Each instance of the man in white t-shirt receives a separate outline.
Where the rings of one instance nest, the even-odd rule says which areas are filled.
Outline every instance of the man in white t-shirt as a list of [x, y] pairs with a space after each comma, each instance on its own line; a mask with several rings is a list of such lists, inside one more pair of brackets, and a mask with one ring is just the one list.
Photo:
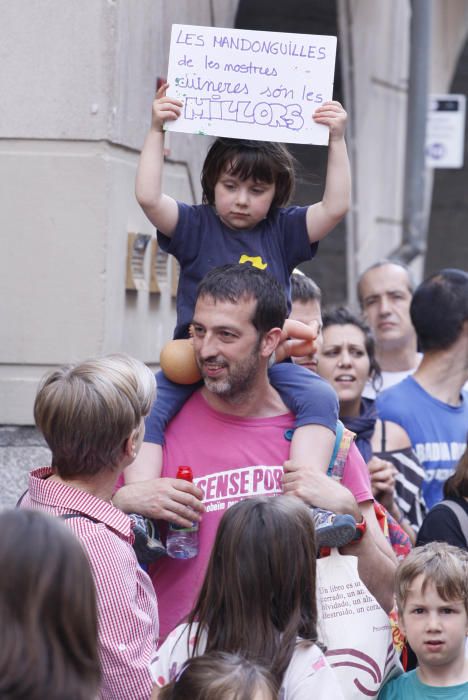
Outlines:
[[[358, 282], [358, 295], [363, 316], [373, 332], [376, 342], [376, 358], [382, 370], [382, 390], [394, 385], [413, 373], [419, 365], [422, 355], [417, 352], [417, 337], [410, 318], [410, 306], [413, 293], [413, 285], [408, 268], [401, 263], [385, 260], [374, 264], [364, 271]], [[375, 390], [368, 384], [365, 389], [363, 395], [369, 398], [375, 398]]]

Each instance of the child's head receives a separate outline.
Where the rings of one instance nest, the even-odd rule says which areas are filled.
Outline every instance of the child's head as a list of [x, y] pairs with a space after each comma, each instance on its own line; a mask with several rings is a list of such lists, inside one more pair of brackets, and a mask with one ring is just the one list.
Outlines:
[[3, 632], [0, 648], [0, 697], [13, 700], [26, 697], [32, 700], [58, 700], [66, 697], [84, 700], [97, 696], [100, 679], [100, 671], [97, 643], [97, 614], [94, 582], [87, 557], [78, 540], [60, 520], [39, 512], [19, 509], [0, 513], [0, 568], [3, 573], [0, 577], [0, 628]]
[[280, 207], [288, 204], [292, 196], [295, 184], [294, 159], [286, 147], [279, 143], [219, 138], [214, 141], [206, 156], [201, 175], [201, 181], [203, 192], [203, 202], [210, 205], [215, 205], [215, 187], [222, 174], [226, 172], [244, 181], [251, 178], [256, 181], [275, 185], [275, 191], [271, 207]]
[[161, 689], [158, 696], [159, 700], [275, 700], [277, 696], [276, 686], [272, 676], [267, 670], [239, 655], [221, 652], [212, 652], [191, 659], [185, 664], [175, 681]]
[[464, 658], [465, 639], [468, 632], [468, 552], [442, 542], [432, 542], [422, 547], [417, 547], [399, 565], [396, 575], [396, 596], [401, 626], [421, 665], [437, 665], [446, 664], [458, 656]]
[[125, 355], [115, 354], [51, 371], [41, 382], [37, 394], [34, 407], [35, 420], [52, 452], [52, 465], [57, 474], [63, 478], [91, 477], [107, 467], [117, 467], [120, 463], [130, 437], [136, 452], [142, 442], [144, 431], [143, 417], [149, 413], [155, 395], [155, 378], [149, 368], [140, 361]]
[[272, 664], [276, 679], [280, 682], [289, 662], [298, 636], [311, 641], [317, 641], [317, 612], [315, 588], [316, 566], [315, 532], [309, 509], [296, 497], [280, 496], [251, 498], [238, 503], [228, 509], [221, 520], [203, 585], [190, 619], [200, 621], [200, 627], [208, 630], [207, 652], [214, 649], [232, 652], [242, 648], [248, 658], [261, 659]]
[[399, 565], [396, 575], [396, 599], [400, 614], [403, 612], [410, 588], [417, 577], [422, 575], [422, 593], [429, 584], [434, 586], [439, 596], [445, 601], [462, 600], [468, 614], [468, 552], [443, 542], [431, 542], [424, 546], [415, 548]]

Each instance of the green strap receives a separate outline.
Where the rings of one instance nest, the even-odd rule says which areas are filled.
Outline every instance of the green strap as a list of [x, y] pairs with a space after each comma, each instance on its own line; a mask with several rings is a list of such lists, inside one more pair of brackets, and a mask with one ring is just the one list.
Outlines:
[[328, 466], [327, 473], [328, 477], [332, 475], [333, 468], [339, 451], [344, 431], [344, 426], [342, 422], [338, 419], [336, 426], [336, 435], [333, 453]]

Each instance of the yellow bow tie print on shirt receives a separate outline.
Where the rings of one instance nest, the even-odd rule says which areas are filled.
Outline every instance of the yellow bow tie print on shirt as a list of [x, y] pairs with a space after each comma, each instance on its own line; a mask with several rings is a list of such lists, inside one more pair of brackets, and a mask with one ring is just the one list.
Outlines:
[[263, 263], [261, 256], [256, 256], [254, 257], [243, 254], [239, 260], [239, 264], [250, 262], [253, 266], [259, 269], [263, 270], [267, 268], [267, 263]]

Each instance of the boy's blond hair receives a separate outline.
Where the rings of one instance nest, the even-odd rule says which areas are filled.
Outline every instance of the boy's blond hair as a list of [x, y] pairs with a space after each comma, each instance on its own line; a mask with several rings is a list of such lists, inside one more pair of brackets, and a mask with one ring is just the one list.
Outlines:
[[398, 566], [395, 579], [396, 597], [399, 613], [403, 614], [409, 590], [414, 580], [420, 575], [424, 577], [422, 587], [422, 593], [429, 584], [433, 584], [439, 596], [446, 601], [462, 600], [468, 615], [468, 552], [462, 549], [443, 542], [432, 542], [420, 547], [416, 547]]
[[122, 456], [125, 443], [133, 431], [139, 427], [142, 418], [149, 413], [155, 396], [155, 378], [150, 369], [140, 361], [124, 354], [115, 354], [60, 368], [49, 373], [41, 380], [34, 405], [35, 420], [52, 452], [52, 466], [59, 476], [71, 479], [84, 476], [93, 476], [105, 467], [117, 465]]

